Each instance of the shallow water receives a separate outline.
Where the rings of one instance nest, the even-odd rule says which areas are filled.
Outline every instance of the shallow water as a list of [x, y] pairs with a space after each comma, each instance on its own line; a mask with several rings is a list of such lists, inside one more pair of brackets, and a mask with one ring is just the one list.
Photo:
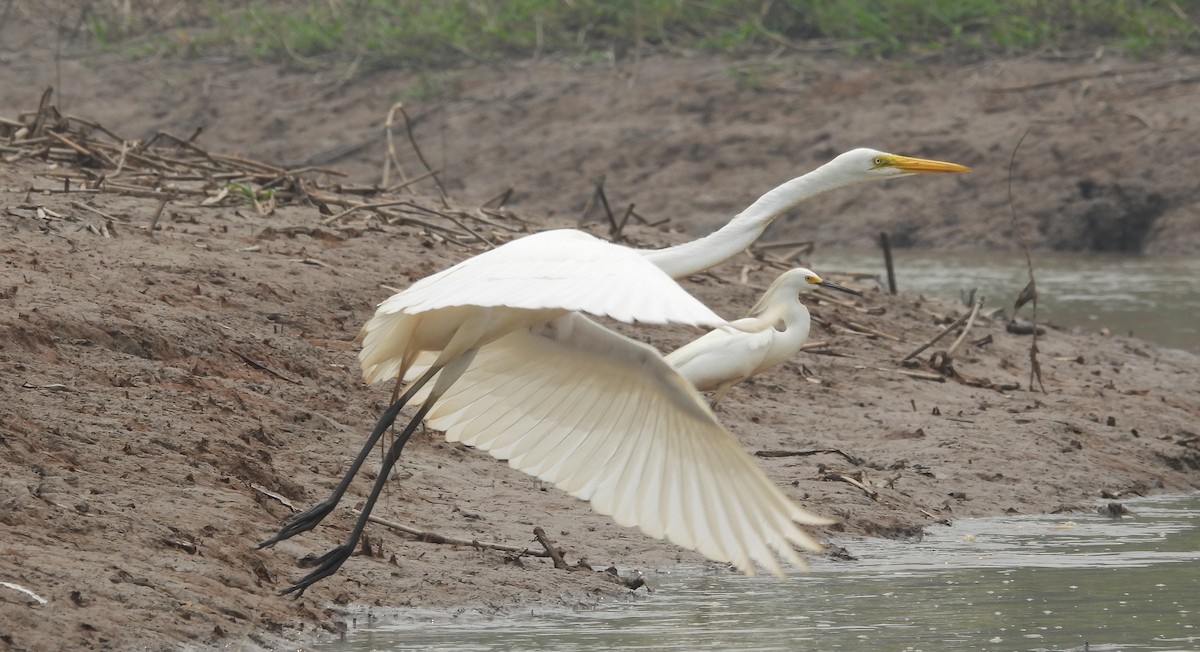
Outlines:
[[678, 650], [1004, 650], [1115, 650], [1159, 651], [1200, 649], [1200, 497], [1196, 496], [1127, 501], [1134, 515], [1116, 520], [1094, 514], [973, 519], [930, 528], [923, 540], [914, 542], [854, 538], [837, 541], [859, 559], [852, 562], [814, 561], [812, 572], [782, 580], [690, 569], [649, 578], [657, 591], [642, 600], [588, 611], [554, 612], [499, 618], [469, 615], [428, 614], [401, 622], [375, 624], [352, 632], [347, 640], [319, 648], [331, 650], [584, 650], [617, 649]]
[[[1163, 257], [1035, 252], [1034, 262], [1039, 294], [1039, 320], [1049, 319], [1055, 324], [1069, 328], [1077, 327], [1094, 333], [1106, 327], [1114, 334], [1133, 335], [1163, 345], [1200, 353], [1200, 276], [1200, 257]], [[1029, 280], [1024, 253], [953, 253], [901, 250], [894, 253], [898, 289], [948, 298], [965, 298], [974, 287], [989, 308], [1002, 308], [1011, 315], [1014, 301]], [[854, 271], [876, 274], [886, 283], [886, 273], [881, 252], [816, 252], [809, 263], [819, 273]], [[1026, 305], [1019, 314], [1028, 320], [1030, 307]]]

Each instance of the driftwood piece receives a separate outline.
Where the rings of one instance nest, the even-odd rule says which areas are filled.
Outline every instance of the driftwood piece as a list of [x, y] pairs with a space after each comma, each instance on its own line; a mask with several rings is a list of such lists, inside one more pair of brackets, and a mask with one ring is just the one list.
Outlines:
[[755, 452], [755, 456], [766, 458], [804, 456], [809, 456], [821, 454], [836, 454], [841, 456], [850, 463], [856, 466], [860, 466], [864, 463], [863, 459], [836, 448], [826, 448], [824, 449], [798, 450], [764, 450]]
[[[470, 547], [480, 549], [491, 549], [505, 552], [516, 553], [523, 556], [547, 557], [551, 555], [524, 547], [476, 540], [469, 540], [450, 537], [431, 532], [410, 527], [397, 522], [388, 520], [374, 516], [368, 516], [369, 521], [400, 532], [411, 535], [414, 539], [423, 542], [429, 543]], [[361, 513], [357, 510], [349, 510], [357, 516]]]
[[[323, 185], [325, 178], [346, 176], [339, 171], [308, 165], [282, 166], [235, 155], [210, 152], [197, 143], [200, 129], [185, 137], [160, 131], [144, 141], [124, 138], [96, 122], [73, 116], [62, 117], [53, 103], [53, 88], [47, 88], [36, 110], [24, 112], [15, 119], [0, 119], [0, 160], [10, 163], [26, 159], [56, 163], [36, 178], [53, 180], [53, 185], [31, 187], [29, 191], [48, 195], [109, 194], [153, 198], [163, 202], [184, 202], [187, 206], [212, 207], [246, 203], [263, 216], [278, 206], [301, 203], [315, 203], [329, 224], [361, 211], [377, 214], [386, 225], [403, 224], [421, 228], [433, 241], [466, 244], [472, 239], [494, 246], [494, 237], [470, 224], [482, 223], [494, 230], [524, 232], [524, 222], [499, 207], [462, 209], [452, 207], [435, 169], [429, 166], [414, 137], [412, 124], [401, 103], [393, 106], [388, 116], [389, 158], [384, 171], [388, 182], [399, 158], [391, 131], [393, 124], [403, 120], [413, 152], [426, 168], [425, 174], [404, 181], [400, 187]], [[436, 183], [441, 200], [439, 208], [423, 206], [417, 197], [403, 204], [387, 194], [430, 177]], [[86, 203], [75, 201], [72, 207], [104, 217], [105, 223], [86, 230], [106, 238], [117, 235], [112, 225], [123, 221]], [[150, 221], [149, 233], [156, 232], [163, 205]], [[629, 209], [626, 219], [639, 217]], [[428, 215], [438, 216], [438, 220], [421, 219]], [[504, 222], [517, 221], [516, 227]]]
[[563, 558], [561, 551], [550, 542], [543, 529], [539, 526], [534, 528], [533, 532], [536, 538], [546, 551], [546, 555], [552, 559], [555, 568], [566, 570], [574, 570]]
[[951, 359], [965, 340], [967, 335], [975, 322], [976, 318], [984, 303], [984, 297], [980, 297], [976, 301], [972, 309], [969, 314], [968, 319], [964, 327], [962, 332], [947, 351], [946, 356]]
[[[1027, 129], [1014, 147], [1009, 163], [1008, 176], [1008, 197], [1013, 230], [1025, 255], [1029, 280], [1025, 289], [1018, 298], [1018, 307], [1022, 299], [1028, 295], [1027, 300], [1032, 303], [1032, 337], [1029, 350], [1029, 358], [1031, 363], [1029, 386], [1032, 391], [1035, 379], [1042, 393], [1046, 393], [1043, 381], [1039, 358], [1037, 321], [1038, 299], [1033, 260], [1028, 236], [1017, 218], [1012, 191], [1012, 178], [1017, 153], [1024, 139], [1029, 134]], [[1016, 320], [1016, 308], [1012, 318]]]
[[0, 588], [4, 588], [21, 594], [41, 606], [48, 604], [48, 600], [39, 595], [33, 591], [21, 585], [15, 583], [4, 581], [0, 581]]
[[854, 331], [865, 334], [883, 338], [895, 342], [903, 342], [902, 338], [898, 336], [884, 332], [878, 330], [854, 321], [847, 321], [846, 324], [848, 328]]
[[861, 490], [870, 498], [874, 501], [879, 501], [879, 495], [877, 491], [870, 487], [864, 482], [865, 478], [861, 473], [853, 474], [837, 471], [827, 471], [821, 473], [820, 479], [826, 481], [840, 481], [851, 485]]
[[928, 341], [910, 353], [902, 359], [902, 362], [914, 358], [967, 321], [970, 316], [970, 312], [962, 316], [953, 322]]

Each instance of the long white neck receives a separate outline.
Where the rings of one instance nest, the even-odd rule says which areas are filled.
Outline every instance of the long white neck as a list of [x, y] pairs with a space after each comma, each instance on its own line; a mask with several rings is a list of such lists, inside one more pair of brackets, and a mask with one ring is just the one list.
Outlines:
[[648, 259], [672, 277], [677, 279], [709, 269], [731, 258], [754, 243], [774, 220], [801, 202], [824, 192], [859, 181], [837, 173], [830, 162], [802, 176], [792, 179], [766, 193], [717, 231], [697, 240], [666, 248], [643, 252]]

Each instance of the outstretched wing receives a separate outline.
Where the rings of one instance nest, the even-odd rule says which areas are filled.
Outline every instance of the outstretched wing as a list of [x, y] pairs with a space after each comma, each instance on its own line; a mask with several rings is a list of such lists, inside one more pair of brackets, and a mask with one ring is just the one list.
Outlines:
[[560, 309], [610, 317], [624, 322], [679, 323], [700, 326], [716, 326], [726, 322], [680, 287], [674, 280], [635, 250], [605, 241], [580, 231], [564, 229], [542, 232], [514, 240], [419, 281], [379, 304], [376, 316], [400, 312], [411, 314], [458, 306], [503, 307], [523, 309]]
[[717, 561], [730, 562], [752, 575], [756, 564], [782, 575], [778, 557], [804, 568], [794, 545], [817, 552], [821, 547], [796, 524], [826, 524], [832, 522], [804, 510], [787, 498], [765, 475], [735, 439], [717, 421], [697, 391], [664, 361], [655, 349], [615, 333], [579, 314], [569, 314], [530, 330], [517, 331], [481, 348], [472, 366], [436, 403], [426, 420], [431, 427], [445, 431], [448, 441], [460, 441], [508, 461], [510, 466], [556, 485], [624, 526], [636, 526], [650, 536], [668, 540]]

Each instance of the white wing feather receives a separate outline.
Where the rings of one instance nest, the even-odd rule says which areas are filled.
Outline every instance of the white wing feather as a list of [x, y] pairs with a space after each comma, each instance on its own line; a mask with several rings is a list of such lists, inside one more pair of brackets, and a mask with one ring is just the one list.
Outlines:
[[637, 251], [599, 239], [581, 231], [562, 229], [542, 232], [511, 241], [416, 282], [406, 289], [382, 302], [376, 312], [376, 318], [399, 312], [414, 314], [456, 306], [501, 307], [524, 309], [560, 309], [610, 317], [624, 322], [679, 323], [700, 326], [718, 326], [726, 322], [684, 290], [670, 277]]
[[624, 526], [637, 526], [649, 535], [667, 540], [753, 574], [756, 564], [781, 575], [778, 556], [799, 567], [805, 566], [793, 546], [815, 551], [821, 547], [796, 524], [826, 524], [832, 522], [804, 510], [787, 498], [765, 475], [735, 439], [716, 420], [701, 396], [650, 347], [622, 336], [578, 314], [569, 314], [532, 329], [514, 332], [481, 348], [469, 370], [438, 400], [426, 420], [431, 427], [445, 431], [447, 439], [477, 447], [592, 504], [594, 509]]

